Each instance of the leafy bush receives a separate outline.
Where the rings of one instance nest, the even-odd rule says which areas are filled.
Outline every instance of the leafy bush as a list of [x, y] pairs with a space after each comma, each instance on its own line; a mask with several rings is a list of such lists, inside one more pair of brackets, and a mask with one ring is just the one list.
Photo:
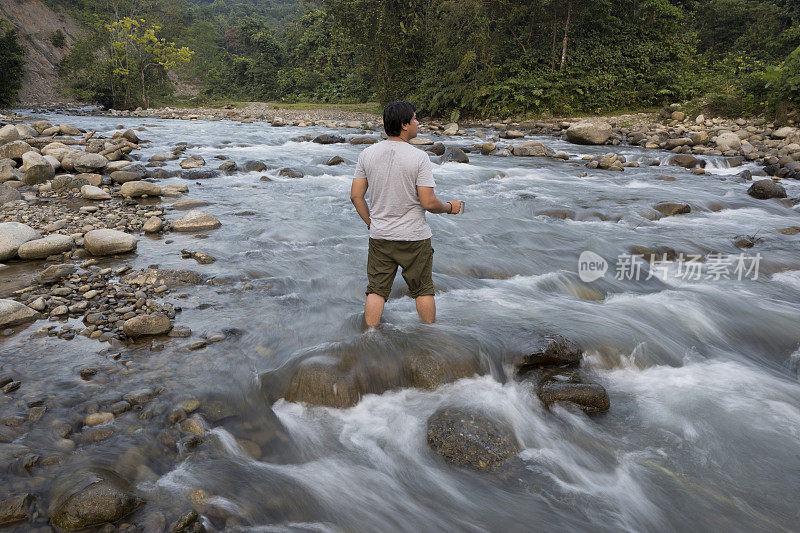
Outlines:
[[61, 29], [58, 29], [53, 32], [51, 32], [50, 37], [51, 44], [57, 48], [63, 48], [66, 44], [66, 40], [65, 35]]
[[22, 85], [22, 79], [24, 75], [24, 50], [20, 44], [16, 30], [4, 19], [0, 19], [0, 107], [9, 107], [16, 104], [19, 91]]

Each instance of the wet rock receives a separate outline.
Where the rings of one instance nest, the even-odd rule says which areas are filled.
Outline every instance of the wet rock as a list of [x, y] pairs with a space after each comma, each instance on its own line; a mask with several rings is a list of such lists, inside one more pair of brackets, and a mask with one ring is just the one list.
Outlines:
[[89, 173], [101, 170], [107, 166], [109, 162], [107, 158], [98, 154], [86, 153], [82, 153], [72, 160], [72, 164], [75, 170], [75, 171]]
[[121, 231], [108, 229], [99, 229], [87, 232], [84, 236], [84, 245], [87, 251], [93, 255], [98, 256], [112, 255], [130, 252], [136, 249], [138, 241], [135, 237]]
[[348, 366], [330, 356], [317, 356], [305, 360], [299, 365], [294, 374], [285, 395], [285, 399], [290, 402], [298, 402], [340, 408], [350, 407], [357, 404], [361, 396], [355, 377]]
[[30, 510], [34, 500], [35, 499], [33, 495], [25, 493], [13, 495], [0, 500], [0, 527], [8, 525], [25, 520], [29, 520], [31, 516]]
[[320, 144], [327, 144], [344, 143], [345, 139], [339, 135], [329, 134], [321, 134], [314, 138], [312, 142]]
[[441, 157], [439, 161], [442, 164], [450, 161], [458, 163], [469, 163], [469, 159], [465, 152], [461, 149], [457, 147], [453, 147], [451, 148], [446, 148], [445, 153]]
[[235, 161], [231, 160], [225, 160], [219, 165], [218, 170], [228, 172], [234, 172], [238, 170], [238, 166]]
[[203, 264], [210, 264], [216, 261], [214, 257], [208, 254], [202, 252], [183, 249], [181, 252], [183, 259], [195, 259], [198, 263]]
[[195, 169], [205, 165], [205, 160], [200, 156], [192, 156], [185, 159], [180, 162], [180, 167], [183, 169]]
[[197, 210], [193, 210], [171, 224], [174, 231], [187, 232], [205, 231], [221, 227], [221, 222], [214, 217]]
[[83, 185], [81, 188], [81, 195], [84, 199], [93, 200], [107, 200], [111, 199], [111, 195], [98, 187], [90, 185]]
[[151, 269], [140, 272], [134, 272], [127, 275], [123, 278], [124, 282], [134, 285], [145, 286], [159, 286], [163, 285], [169, 288], [191, 285], [197, 285], [203, 283], [204, 279], [200, 274], [189, 270], [181, 270], [163, 269], [159, 270]]
[[219, 171], [210, 169], [194, 169], [182, 172], [180, 177], [187, 180], [197, 180], [210, 179], [215, 178], [219, 176]]
[[492, 142], [487, 142], [480, 145], [481, 153], [483, 155], [491, 155], [497, 148], [497, 147], [496, 143]]
[[514, 156], [537, 157], [546, 157], [554, 155], [554, 151], [548, 148], [538, 141], [532, 141], [512, 145], [512, 152]]
[[154, 216], [147, 219], [143, 225], [142, 230], [146, 233], [156, 233], [160, 231], [163, 227], [163, 221], [158, 216]]
[[327, 160], [324, 164], [327, 166], [335, 166], [345, 162], [343, 158], [339, 156], [334, 156]]
[[143, 500], [134, 494], [129, 484], [116, 476], [109, 474], [102, 474], [89, 477], [90, 483], [76, 491], [70, 491], [54, 503], [55, 510], [52, 514], [51, 521], [56, 526], [70, 531], [117, 521], [144, 504]]
[[170, 152], [161, 152], [163, 153], [158, 153], [152, 156], [149, 160], [151, 162], [156, 162], [176, 160], [180, 157]]
[[280, 176], [294, 178], [300, 178], [304, 177], [303, 171], [296, 170], [288, 167], [280, 170], [278, 174]]
[[0, 328], [5, 328], [21, 324], [35, 320], [41, 317], [39, 313], [25, 305], [13, 300], [5, 299], [0, 299]]
[[74, 190], [80, 190], [85, 186], [90, 186], [89, 181], [83, 177], [67, 174], [55, 177], [52, 181], [52, 190], [55, 192], [62, 193]]
[[96, 426], [110, 422], [114, 419], [114, 415], [109, 412], [99, 412], [87, 415], [85, 419], [85, 425], [90, 426]]
[[381, 139], [375, 136], [357, 136], [351, 138], [349, 142], [350, 144], [357, 145], [373, 144], [377, 143], [381, 141]]
[[418, 350], [406, 356], [403, 362], [404, 371], [408, 377], [410, 385], [414, 387], [432, 390], [441, 385], [478, 374], [483, 374], [484, 371], [479, 359], [475, 356], [462, 356], [458, 357]]
[[130, 181], [122, 184], [120, 192], [123, 196], [130, 197], [155, 196], [160, 196], [162, 192], [161, 188], [158, 184], [146, 181], [138, 181]]
[[19, 257], [26, 260], [43, 259], [47, 257], [69, 251], [73, 248], [74, 244], [72, 238], [66, 235], [56, 234], [51, 234], [41, 239], [37, 239], [29, 241], [21, 245], [18, 250]]
[[536, 385], [537, 395], [544, 404], [549, 407], [555, 404], [570, 404], [590, 415], [607, 411], [611, 405], [607, 392], [603, 386], [590, 379], [577, 370], [565, 369], [560, 369], [546, 373], [538, 379]]
[[185, 531], [197, 522], [199, 516], [196, 510], [192, 510], [185, 513], [178, 518], [170, 527], [169, 531], [172, 533], [177, 533]]
[[193, 199], [189, 198], [176, 202], [171, 206], [175, 209], [182, 210], [188, 210], [209, 205], [208, 201], [197, 199]]
[[443, 143], [433, 143], [432, 145], [425, 149], [425, 151], [435, 155], [442, 156], [448, 150]]
[[735, 237], [733, 243], [735, 247], [742, 248], [752, 248], [755, 244], [763, 242], [763, 239], [754, 236], [748, 235], [740, 235]]
[[438, 410], [427, 421], [427, 442], [429, 447], [448, 462], [457, 466], [481, 470], [492, 470], [497, 468], [505, 461], [520, 452], [521, 447], [511, 428], [503, 423], [493, 420], [481, 413], [460, 408], [451, 407]]
[[159, 335], [167, 333], [171, 329], [172, 325], [168, 317], [161, 315], [140, 315], [129, 319], [124, 322], [123, 327], [124, 333], [130, 337], [137, 337], [147, 335]]
[[145, 388], [143, 389], [138, 389], [129, 393], [124, 396], [125, 401], [126, 401], [132, 405], [141, 405], [148, 402], [154, 398], [158, 393], [157, 391], [151, 388]]
[[74, 273], [77, 268], [71, 264], [58, 264], [56, 265], [52, 265], [43, 270], [36, 276], [36, 280], [40, 283], [45, 284], [52, 284]]
[[262, 172], [268, 168], [266, 164], [261, 161], [251, 160], [245, 162], [242, 166], [242, 170], [245, 172]]
[[691, 208], [688, 204], [673, 202], [660, 202], [652, 207], [659, 212], [664, 216], [672, 216], [680, 214], [686, 214], [691, 212]]
[[516, 371], [517, 375], [521, 375], [533, 369], [545, 367], [560, 366], [577, 366], [580, 362], [583, 354], [583, 350], [578, 343], [561, 335], [555, 334], [547, 334], [543, 335], [537, 335], [529, 341], [530, 345], [524, 350], [512, 356], [510, 362]]
[[763, 179], [754, 182], [747, 190], [747, 194], [758, 199], [786, 198], [787, 194], [785, 188], [771, 179]]
[[668, 159], [668, 164], [674, 166], [678, 166], [690, 169], [693, 169], [701, 165], [704, 161], [699, 160], [691, 154], [676, 154]]
[[566, 131], [566, 136], [569, 141], [576, 144], [597, 145], [605, 144], [609, 140], [613, 133], [611, 126], [607, 123], [600, 121], [582, 121], [570, 126]]

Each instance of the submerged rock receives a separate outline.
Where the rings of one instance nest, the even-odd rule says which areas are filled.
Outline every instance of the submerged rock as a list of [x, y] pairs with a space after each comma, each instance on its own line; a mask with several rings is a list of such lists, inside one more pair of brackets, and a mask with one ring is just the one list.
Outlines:
[[427, 421], [427, 442], [430, 448], [450, 463], [458, 466], [481, 470], [491, 470], [500, 466], [503, 462], [519, 453], [521, 447], [512, 429], [507, 425], [494, 420], [481, 413], [460, 408], [451, 407], [438, 410]]
[[304, 173], [301, 171], [286, 167], [280, 170], [278, 174], [280, 176], [294, 178], [300, 178], [304, 177]]
[[484, 373], [482, 366], [477, 356], [473, 357], [450, 357], [422, 350], [418, 350], [406, 356], [403, 362], [405, 374], [408, 378], [410, 386], [432, 390], [441, 385], [455, 381], [462, 378], [471, 377], [475, 375]]
[[577, 342], [557, 334], [536, 335], [525, 351], [512, 357], [511, 364], [515, 368], [517, 375], [521, 375], [532, 369], [553, 366], [578, 366], [584, 352]]
[[18, 494], [7, 497], [0, 501], [0, 527], [21, 521], [30, 519], [30, 509], [34, 499], [33, 495], [25, 493], [26, 494]]
[[192, 210], [184, 216], [172, 223], [172, 228], [176, 231], [185, 232], [204, 231], [221, 227], [221, 222], [213, 216], [206, 214], [198, 210]]
[[691, 207], [687, 204], [683, 203], [671, 202], [661, 202], [652, 207], [659, 212], [664, 216], [672, 216], [680, 214], [686, 214], [691, 212]]
[[52, 514], [51, 521], [55, 526], [69, 530], [75, 530], [117, 521], [132, 512], [146, 502], [135, 495], [128, 484], [116, 476], [108, 474], [91, 476], [89, 484], [76, 491], [70, 491], [54, 503], [55, 510]]
[[537, 376], [536, 388], [537, 396], [548, 407], [555, 404], [571, 404], [589, 415], [607, 411], [611, 405], [608, 394], [604, 387], [598, 383], [590, 379], [579, 371], [571, 369], [558, 369]]

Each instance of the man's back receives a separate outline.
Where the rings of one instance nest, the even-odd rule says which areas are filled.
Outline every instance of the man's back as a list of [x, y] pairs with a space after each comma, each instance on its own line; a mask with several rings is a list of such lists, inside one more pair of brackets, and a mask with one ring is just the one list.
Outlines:
[[386, 140], [368, 147], [361, 153], [355, 174], [355, 178], [367, 178], [370, 207], [370, 238], [377, 239], [404, 241], [416, 241], [430, 238], [432, 233], [425, 219], [425, 211], [420, 202], [416, 186], [434, 187], [435, 183], [432, 173], [430, 160], [426, 153], [405, 142], [390, 141]]

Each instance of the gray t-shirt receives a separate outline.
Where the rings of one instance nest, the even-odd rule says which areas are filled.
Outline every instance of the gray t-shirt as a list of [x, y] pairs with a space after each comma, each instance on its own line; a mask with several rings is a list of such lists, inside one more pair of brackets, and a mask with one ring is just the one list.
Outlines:
[[416, 186], [435, 187], [435, 182], [432, 173], [430, 159], [426, 153], [405, 142], [383, 140], [367, 148], [360, 154], [354, 178], [366, 178], [368, 185], [371, 227], [370, 225], [370, 238], [400, 241], [416, 241], [430, 238], [432, 233], [425, 219], [425, 211], [420, 202]]

